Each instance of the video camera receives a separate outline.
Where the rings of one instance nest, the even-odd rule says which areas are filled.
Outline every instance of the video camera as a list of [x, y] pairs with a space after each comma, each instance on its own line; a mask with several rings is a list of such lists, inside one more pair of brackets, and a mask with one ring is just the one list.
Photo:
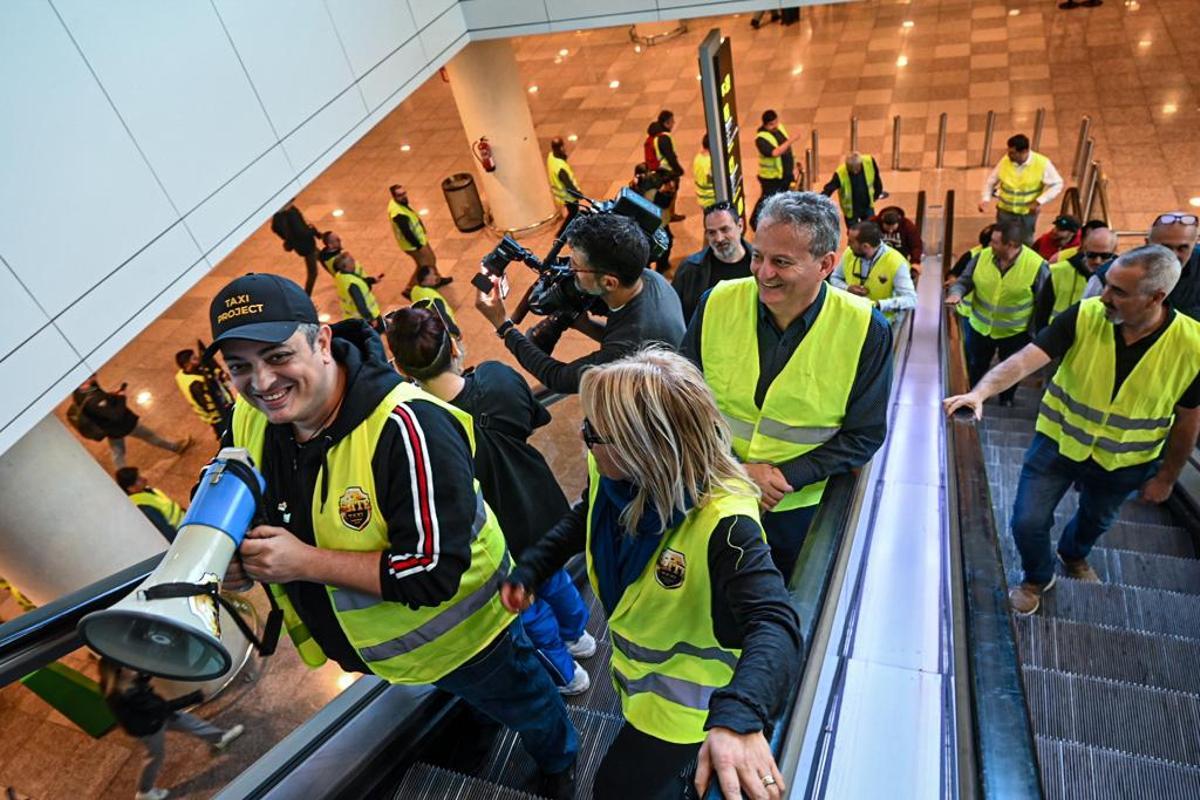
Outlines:
[[[529, 330], [528, 339], [549, 355], [564, 331], [587, 311], [601, 312], [604, 306], [595, 302], [597, 298], [581, 291], [576, 283], [567, 258], [559, 255], [566, 242], [570, 225], [554, 242], [545, 257], [541, 259], [508, 235], [480, 261], [485, 275], [495, 278], [503, 277], [509, 264], [520, 261], [540, 274], [511, 317], [515, 323], [520, 323], [528, 311], [547, 318]], [[662, 216], [663, 211], [626, 186], [614, 199], [598, 202], [572, 191], [581, 202], [580, 215], [614, 214], [634, 220], [650, 241], [651, 261], [661, 257], [670, 247]]]

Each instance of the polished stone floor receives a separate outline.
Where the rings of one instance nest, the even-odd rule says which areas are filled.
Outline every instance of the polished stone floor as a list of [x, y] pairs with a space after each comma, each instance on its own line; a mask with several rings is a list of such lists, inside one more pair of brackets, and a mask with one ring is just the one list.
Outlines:
[[[528, 37], [514, 43], [524, 79], [538, 90], [527, 95], [543, 149], [552, 136], [577, 137], [568, 147], [583, 190], [595, 197], [612, 196], [628, 179], [641, 156], [645, 127], [662, 107], [676, 113], [675, 140], [688, 169], [703, 130], [695, 49], [710, 28], [718, 26], [733, 39], [743, 153], [753, 154], [752, 134], [762, 109], [775, 108], [792, 134], [808, 141], [814, 125], [819, 134], [818, 186], [828, 178], [849, 145], [849, 119], [858, 116], [859, 147], [890, 167], [892, 116], [901, 115], [900, 172], [885, 168], [883, 178], [893, 200], [913, 213], [918, 189], [927, 191], [930, 219], [939, 219], [946, 190], [956, 190], [956, 245], [969, 241], [985, 220], [974, 208], [988, 169], [980, 166], [986, 114], [996, 112], [994, 159], [1011, 133], [1032, 131], [1037, 108], [1047, 110], [1042, 147], [1070, 182], [1081, 115], [1089, 114], [1115, 228], [1142, 231], [1157, 213], [1183, 207], [1200, 192], [1200, 90], [1190, 57], [1200, 33], [1194, 0], [1108, 0], [1101, 8], [1060, 11], [1043, 1], [856, 2], [805, 10], [801, 24], [750, 30], [748, 15], [691, 21], [685, 36], [638, 51], [623, 28]], [[388, 274], [376, 291], [384, 308], [397, 305], [411, 262], [395, 247], [385, 214], [388, 184], [402, 181], [425, 218], [442, 271], [457, 278], [447, 293], [465, 330], [469, 362], [509, 357], [472, 308], [473, 292], [467, 282], [496, 240], [489, 232], [458, 233], [439, 191], [442, 177], [474, 166], [447, 84], [436, 75], [299, 195], [297, 204], [317, 227], [336, 230], [370, 272]], [[185, 497], [199, 467], [213, 451], [212, 434], [195, 419], [173, 385], [173, 352], [208, 335], [207, 301], [225, 281], [247, 271], [278, 271], [302, 281], [303, 262], [282, 250], [264, 221], [263, 227], [100, 370], [106, 385], [128, 381], [130, 398], [142, 396], [145, 422], [169, 436], [191, 433], [202, 444], [180, 459], [130, 439], [129, 462], [142, 467], [153, 483], [177, 497]], [[129, 740], [118, 734], [93, 743], [18, 686], [0, 692], [0, 783], [34, 798], [119, 797], [130, 793], [137, 759]], [[251, 740], [212, 762], [176, 738], [162, 782], [178, 797], [205, 797], [336, 692], [336, 674], [305, 674], [287, 647], [258, 683], [216, 709], [221, 724], [250, 719], [254, 727]], [[552, 409], [559, 418], [537, 439], [573, 497], [582, 485], [582, 452], [576, 436], [577, 405], [571, 400]], [[685, 179], [679, 209], [688, 219], [676, 225], [676, 260], [701, 245], [701, 226], [690, 182]], [[341, 316], [331, 280], [321, 275], [314, 298], [331, 320]], [[947, 114], [945, 169], [935, 169], [938, 119]], [[589, 347], [578, 337], [565, 340], [559, 356], [582, 355]], [[538, 253], [549, 246], [550, 230], [523, 238]], [[84, 442], [101, 464], [112, 469], [105, 446]], [[942, 238], [931, 224], [926, 248]]]

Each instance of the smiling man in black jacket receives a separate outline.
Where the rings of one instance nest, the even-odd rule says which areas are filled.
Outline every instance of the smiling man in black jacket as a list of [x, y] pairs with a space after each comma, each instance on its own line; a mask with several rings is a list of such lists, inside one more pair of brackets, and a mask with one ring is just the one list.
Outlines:
[[313, 668], [332, 658], [346, 671], [369, 672], [395, 683], [433, 683], [514, 729], [542, 771], [541, 795], [570, 797], [578, 740], [556, 689], [540, 665], [519, 621], [502, 607], [495, 593], [511, 563], [501, 531], [474, 478], [471, 417], [402, 380], [387, 364], [380, 339], [360, 320], [321, 326], [311, 302], [297, 284], [275, 275], [246, 275], [231, 282], [213, 300], [210, 311], [214, 346], [220, 349], [240, 395], [227, 445], [247, 448], [266, 479], [265, 504], [269, 522], [250, 530], [226, 579], [249, 577], [269, 582], [301, 658]]

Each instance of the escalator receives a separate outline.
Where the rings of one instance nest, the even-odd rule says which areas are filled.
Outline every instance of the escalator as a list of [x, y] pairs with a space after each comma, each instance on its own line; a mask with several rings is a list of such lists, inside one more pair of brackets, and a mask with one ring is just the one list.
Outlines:
[[[972, 704], [979, 741], [974, 751], [981, 797], [1107, 798], [1200, 798], [1200, 582], [1200, 562], [1197, 558], [1194, 471], [1182, 479], [1171, 502], [1162, 508], [1130, 500], [1088, 559], [1101, 580], [1093, 584], [1059, 576], [1036, 614], [1024, 617], [1010, 613], [1005, 592], [1021, 580], [1020, 560], [1009, 527], [1022, 462], [1032, 437], [1045, 379], [1031, 379], [1020, 385], [1012, 408], [989, 402], [978, 425], [959, 418], [946, 425], [948, 455], [956, 461], [956, 523], [963, 554], [962, 579], [966, 601], [962, 621], [969, 630]], [[948, 370], [947, 393], [966, 391], [957, 319], [947, 314], [943, 324]], [[1078, 493], [1070, 489], [1056, 510], [1052, 542], [1078, 507]], [[997, 772], [1017, 779], [1007, 784], [991, 780]]]

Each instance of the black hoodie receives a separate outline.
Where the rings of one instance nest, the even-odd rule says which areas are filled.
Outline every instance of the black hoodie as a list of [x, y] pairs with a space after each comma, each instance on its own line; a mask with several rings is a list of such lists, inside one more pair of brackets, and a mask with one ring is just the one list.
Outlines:
[[[414, 607], [435, 606], [453, 597], [470, 562], [470, 533], [476, 510], [473, 461], [465, 432], [448, 412], [430, 402], [418, 400], [398, 406], [379, 438], [371, 461], [377, 496], [371, 499], [375, 508], [388, 521], [390, 548], [379, 555], [382, 598]], [[271, 523], [285, 528], [307, 543], [315, 544], [311, 516], [314, 494], [321, 503], [338, 503], [341, 488], [326, 485], [325, 454], [360, 424], [402, 379], [388, 364], [380, 338], [362, 320], [349, 320], [333, 325], [332, 353], [346, 375], [346, 394], [337, 417], [320, 435], [305, 443], [296, 443], [291, 425], [267, 425], [261, 468], [267, 483], [266, 504]], [[369, 671], [340, 629], [323, 585], [299, 581], [283, 585], [291, 601], [326, 655], [348, 671]], [[432, 504], [414, 497], [413, 486], [433, 485]]]

